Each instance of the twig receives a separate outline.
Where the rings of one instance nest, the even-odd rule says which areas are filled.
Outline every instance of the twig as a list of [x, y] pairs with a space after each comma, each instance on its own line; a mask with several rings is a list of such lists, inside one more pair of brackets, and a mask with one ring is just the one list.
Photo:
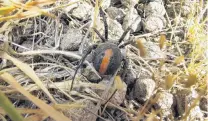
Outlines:
[[[30, 49], [20, 45], [13, 42], [8, 41], [10, 42], [9, 43], [13, 45], [26, 50], [30, 50]], [[5, 42], [5, 41], [0, 39], [0, 41]]]

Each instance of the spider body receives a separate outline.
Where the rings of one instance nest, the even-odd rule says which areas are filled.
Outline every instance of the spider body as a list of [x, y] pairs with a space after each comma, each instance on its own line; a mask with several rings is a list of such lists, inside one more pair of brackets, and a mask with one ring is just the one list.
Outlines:
[[[131, 43], [129, 42], [128, 42], [121, 44], [127, 34], [131, 29], [131, 26], [128, 27], [124, 32], [118, 41], [117, 44], [111, 43], [108, 40], [108, 25], [103, 10], [100, 8], [101, 15], [103, 18], [105, 33], [105, 37], [102, 36], [99, 31], [95, 28], [93, 28], [93, 29], [100, 38], [101, 39], [103, 43], [98, 45], [98, 46], [95, 44], [91, 45], [86, 51], [84, 55], [82, 57], [79, 63], [79, 64], [75, 70], [74, 76], [72, 78], [72, 82], [70, 90], [72, 90], [75, 77], [78, 71], [78, 70], [82, 65], [86, 58], [91, 52], [94, 48], [95, 49], [92, 61], [93, 65], [95, 69], [100, 75], [101, 77], [104, 75], [115, 75], [120, 66], [123, 60], [124, 62], [124, 67], [127, 68], [128, 63], [124, 57], [121, 52], [121, 48], [125, 47], [127, 45]], [[125, 76], [125, 71], [124, 74]]]
[[122, 55], [120, 49], [116, 44], [110, 43], [102, 43], [104, 44], [100, 44], [95, 50], [94, 58], [93, 61], [93, 65], [97, 72], [99, 72], [100, 75], [113, 75], [118, 69], [121, 64], [123, 56]]

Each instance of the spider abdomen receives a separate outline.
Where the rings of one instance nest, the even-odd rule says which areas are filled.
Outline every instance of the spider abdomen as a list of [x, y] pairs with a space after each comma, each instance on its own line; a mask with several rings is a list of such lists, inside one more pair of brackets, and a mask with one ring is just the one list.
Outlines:
[[98, 72], [102, 75], [113, 75], [117, 70], [121, 64], [122, 59], [122, 55], [120, 50], [117, 46], [117, 45], [110, 43], [105, 43], [100, 45], [96, 48], [94, 57], [93, 61], [93, 65]]

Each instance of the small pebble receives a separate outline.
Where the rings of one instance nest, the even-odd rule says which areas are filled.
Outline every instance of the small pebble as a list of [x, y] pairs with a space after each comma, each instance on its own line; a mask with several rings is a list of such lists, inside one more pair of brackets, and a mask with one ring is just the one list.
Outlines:
[[173, 104], [173, 95], [171, 93], [165, 92], [158, 92], [155, 97], [156, 101], [156, 105], [155, 103], [154, 106], [156, 109], [161, 111], [162, 117], [166, 117], [171, 114], [172, 114], [172, 112], [171, 108]]
[[134, 98], [142, 102], [144, 102], [150, 98], [154, 90], [156, 85], [154, 81], [155, 80], [149, 79], [137, 79], [134, 87], [133, 94]]
[[166, 21], [164, 17], [162, 16], [154, 15], [150, 15], [144, 20], [143, 25], [143, 27], [145, 32], [152, 32], [162, 30], [166, 25]]

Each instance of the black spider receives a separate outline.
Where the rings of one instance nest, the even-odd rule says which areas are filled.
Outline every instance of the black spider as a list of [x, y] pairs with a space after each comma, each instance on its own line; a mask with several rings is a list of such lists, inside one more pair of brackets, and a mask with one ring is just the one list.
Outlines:
[[103, 37], [102, 36], [96, 28], [93, 28], [93, 29], [97, 34], [99, 36], [103, 43], [99, 44], [94, 44], [89, 47], [84, 55], [80, 61], [79, 64], [76, 69], [74, 75], [72, 79], [72, 82], [70, 90], [72, 90], [75, 77], [79, 68], [83, 65], [83, 63], [88, 55], [90, 54], [93, 49], [95, 49], [95, 54], [94, 54], [92, 62], [95, 69], [101, 76], [101, 77], [104, 75], [114, 75], [117, 71], [119, 68], [123, 60], [124, 62], [124, 66], [127, 66], [127, 62], [125, 58], [122, 54], [120, 49], [131, 43], [133, 41], [129, 41], [125, 43], [121, 44], [127, 34], [131, 29], [131, 26], [128, 27], [124, 32], [116, 44], [108, 42], [108, 26], [105, 15], [105, 14], [101, 7], [100, 9], [100, 13], [103, 18], [105, 33], [105, 38]]

